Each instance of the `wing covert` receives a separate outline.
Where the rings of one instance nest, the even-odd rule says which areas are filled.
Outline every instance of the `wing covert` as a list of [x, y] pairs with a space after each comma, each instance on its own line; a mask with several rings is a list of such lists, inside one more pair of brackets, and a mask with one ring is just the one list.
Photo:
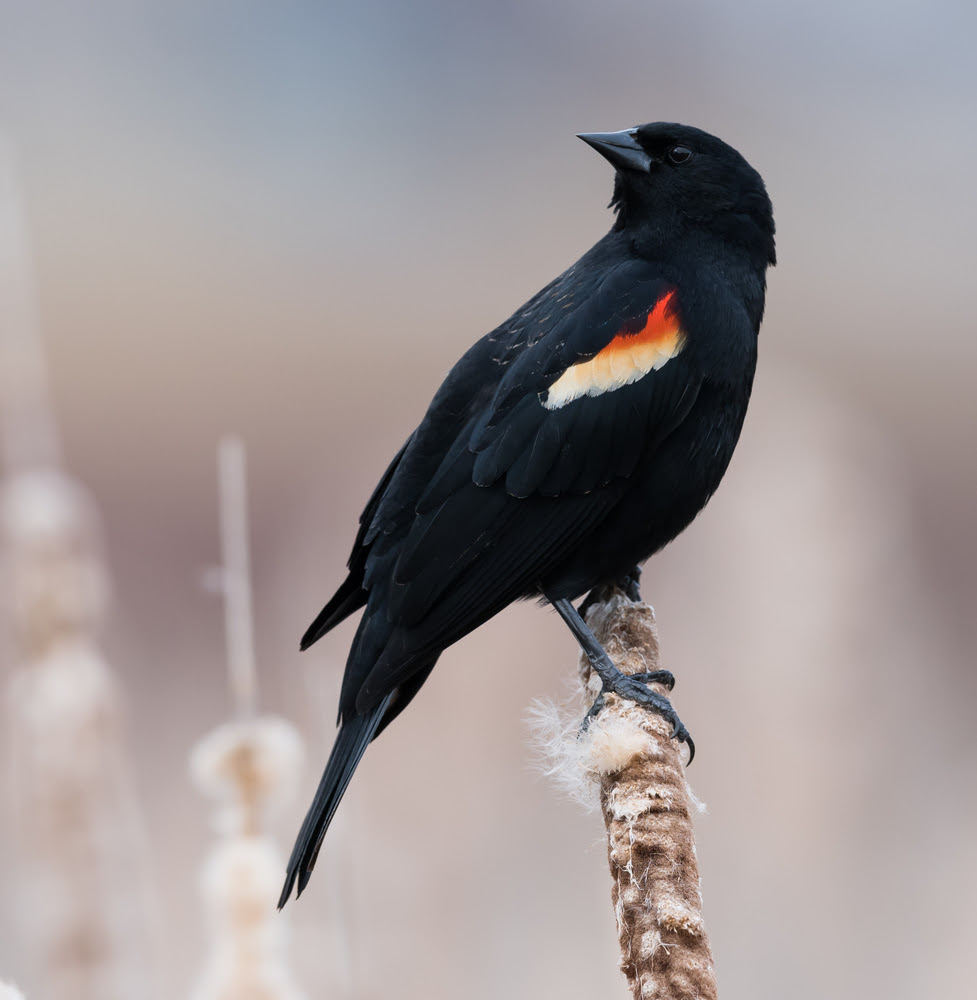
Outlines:
[[[484, 487], [503, 479], [508, 493], [521, 498], [538, 491], [546, 495], [590, 491], [616, 478], [631, 475], [642, 453], [674, 428], [687, 413], [699, 390], [699, 376], [688, 357], [683, 355], [687, 335], [682, 325], [677, 289], [653, 273], [647, 263], [633, 262], [616, 270], [584, 304], [561, 319], [545, 337], [528, 347], [504, 374], [486, 412], [475, 425], [468, 446], [475, 456], [471, 478]], [[634, 272], [643, 267], [645, 280]]]

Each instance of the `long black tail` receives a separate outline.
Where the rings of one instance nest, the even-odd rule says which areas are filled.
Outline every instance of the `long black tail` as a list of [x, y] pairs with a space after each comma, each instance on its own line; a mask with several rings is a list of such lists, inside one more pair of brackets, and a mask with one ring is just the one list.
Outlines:
[[357, 766], [368, 746], [380, 727], [387, 709], [394, 697], [396, 692], [389, 695], [367, 715], [355, 715], [344, 722], [338, 734], [313, 801], [302, 825], [288, 863], [286, 879], [278, 904], [279, 910], [286, 904], [297, 882], [297, 896], [301, 895], [309, 880], [324, 836]]

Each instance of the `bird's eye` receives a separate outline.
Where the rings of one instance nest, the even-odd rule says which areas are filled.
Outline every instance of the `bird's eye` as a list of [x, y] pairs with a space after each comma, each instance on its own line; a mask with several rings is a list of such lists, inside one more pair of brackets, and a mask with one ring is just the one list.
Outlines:
[[692, 157], [692, 150], [683, 145], [676, 145], [669, 150], [667, 155], [670, 161], [675, 164], [682, 164], [688, 162]]

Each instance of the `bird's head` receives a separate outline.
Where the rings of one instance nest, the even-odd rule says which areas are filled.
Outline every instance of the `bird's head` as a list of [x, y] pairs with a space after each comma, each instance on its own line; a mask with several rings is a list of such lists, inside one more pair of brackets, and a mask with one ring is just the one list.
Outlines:
[[760, 175], [736, 150], [714, 136], [688, 125], [656, 122], [612, 133], [582, 133], [578, 136], [598, 151], [617, 169], [612, 206], [618, 211], [617, 228], [650, 235], [654, 239], [667, 240], [671, 231], [706, 230], [744, 247], [764, 264], [775, 264], [774, 227], [771, 203]]

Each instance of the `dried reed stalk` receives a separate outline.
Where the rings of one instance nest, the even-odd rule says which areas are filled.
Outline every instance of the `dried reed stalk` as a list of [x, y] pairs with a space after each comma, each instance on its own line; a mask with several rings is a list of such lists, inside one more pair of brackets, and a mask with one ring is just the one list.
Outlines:
[[31, 989], [40, 995], [78, 1000], [148, 1000], [158, 996], [153, 915], [146, 842], [125, 737], [123, 696], [117, 677], [101, 653], [97, 634], [107, 601], [108, 577], [99, 552], [94, 504], [77, 483], [52, 470], [18, 474], [0, 483], [0, 542], [6, 571], [0, 604], [6, 607], [17, 660], [8, 688], [13, 803], [23, 856], [19, 868], [21, 893], [18, 927], [35, 970]]
[[197, 785], [219, 805], [215, 825], [219, 833], [202, 873], [201, 888], [211, 933], [206, 968], [191, 995], [194, 1000], [302, 1000], [304, 995], [294, 982], [288, 963], [286, 926], [274, 906], [285, 860], [273, 838], [261, 832], [264, 814], [292, 789], [301, 763], [302, 747], [296, 729], [283, 720], [271, 716], [226, 723], [213, 731], [193, 749], [190, 768]]
[[[119, 682], [102, 654], [98, 635], [107, 602], [108, 574], [100, 550], [96, 506], [83, 488], [59, 470], [59, 447], [37, 313], [28, 228], [12, 150], [0, 134], [0, 453], [5, 478], [0, 483], [0, 611], [15, 667], [9, 681], [9, 717], [2, 728], [13, 757], [11, 798], [23, 853], [16, 870], [21, 891], [13, 924], [27, 966], [35, 966], [31, 990], [39, 996], [87, 1000], [151, 1000], [163, 992], [158, 983], [147, 850], [124, 733], [124, 706]], [[0, 998], [19, 996], [0, 983]]]
[[237, 718], [216, 728], [196, 746], [191, 757], [191, 771], [198, 786], [218, 804], [215, 826], [219, 834], [202, 872], [201, 889], [212, 932], [207, 964], [193, 992], [193, 1000], [300, 1000], [304, 996], [295, 984], [287, 960], [286, 927], [274, 905], [285, 862], [273, 838], [262, 832], [266, 813], [292, 791], [302, 760], [301, 739], [293, 726], [281, 719], [257, 715], [257, 670], [254, 652], [244, 446], [238, 438], [227, 437], [219, 444], [218, 461], [223, 564], [219, 572], [220, 588], [224, 594], [229, 683]]
[[[608, 853], [621, 952], [621, 966], [634, 1000], [708, 1000], [717, 996], [712, 956], [701, 913], [702, 905], [692, 821], [692, 800], [685, 776], [680, 746], [671, 739], [671, 725], [660, 716], [609, 693], [601, 710], [591, 721], [584, 739], [589, 744], [585, 766], [598, 776], [601, 805], [608, 836]], [[661, 670], [658, 635], [653, 609], [644, 603], [633, 603], [618, 589], [608, 589], [594, 596], [585, 614], [586, 621], [617, 666], [627, 675]], [[581, 656], [581, 676], [591, 698], [599, 692], [600, 680], [591, 672], [589, 661]], [[662, 686], [653, 686], [659, 693], [668, 694]]]

